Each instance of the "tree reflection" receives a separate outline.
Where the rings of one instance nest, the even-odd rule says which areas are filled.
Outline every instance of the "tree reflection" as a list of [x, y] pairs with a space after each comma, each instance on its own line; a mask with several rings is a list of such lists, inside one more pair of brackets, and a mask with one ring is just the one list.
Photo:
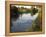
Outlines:
[[[11, 31], [12, 31], [12, 28], [11, 27], [15, 27], [15, 29], [13, 28], [13, 32], [15, 32], [15, 29], [16, 29], [16, 32], [18, 30], [18, 31], [20, 30], [21, 32], [22, 30], [24, 31], [23, 29], [24, 29], [24, 27], [26, 27], [27, 26], [29, 29], [27, 29], [27, 31], [36, 31], [37, 29], [36, 28], [38, 28], [39, 30], [40, 26], [39, 26], [40, 22], [39, 22], [39, 25], [37, 21], [40, 21], [38, 20], [39, 18], [38, 16], [34, 23], [32, 22], [32, 19], [34, 21], [34, 17], [37, 17], [33, 15], [36, 15], [36, 13], [38, 13], [38, 9], [37, 8], [32, 8], [32, 9], [31, 8], [17, 7], [16, 6], [12, 6], [12, 5], [10, 6], [10, 26], [12, 26], [10, 27]], [[30, 28], [32, 24], [33, 25], [33, 28], [32, 29]], [[37, 23], [37, 25], [34, 25], [35, 24]], [[14, 25], [16, 24], [16, 26], [13, 26]], [[14, 23], [12, 23], [14, 21]], [[27, 26], [27, 24], [29, 25]], [[21, 27], [23, 27], [22, 29]], [[16, 23], [14, 24], [14, 23]], [[34, 27], [34, 26], [36, 26]], [[33, 24], [32, 23], [33, 23]], [[28, 27], [29, 26], [29, 27]], [[32, 30], [33, 29], [33, 30]], [[35, 30], [36, 29], [36, 30]]]

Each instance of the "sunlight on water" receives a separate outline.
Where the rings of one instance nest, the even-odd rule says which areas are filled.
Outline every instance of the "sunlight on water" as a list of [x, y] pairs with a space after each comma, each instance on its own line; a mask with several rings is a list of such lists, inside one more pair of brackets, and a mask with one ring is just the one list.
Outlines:
[[12, 30], [13, 32], [16, 31], [14, 32], [19, 31], [25, 31], [30, 27], [32, 27], [32, 21], [35, 20], [38, 15], [38, 13], [32, 16], [31, 15], [29, 12], [28, 14], [24, 14], [20, 15], [18, 19], [16, 21], [12, 19], [12, 25], [13, 23]]
[[19, 19], [23, 19], [28, 20], [28, 19], [33, 20], [35, 20], [38, 15], [38, 12], [35, 16], [34, 14], [32, 17], [30, 13], [26, 14], [22, 14], [22, 16], [20, 15]]

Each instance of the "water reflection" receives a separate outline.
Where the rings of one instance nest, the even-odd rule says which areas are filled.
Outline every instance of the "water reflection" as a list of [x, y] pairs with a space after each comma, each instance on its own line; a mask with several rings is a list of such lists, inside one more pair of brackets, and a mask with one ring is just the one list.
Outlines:
[[[36, 19], [36, 15], [32, 16], [30, 15], [32, 14], [28, 13], [26, 14], [22, 14], [21, 16], [21, 13], [17, 20], [14, 20], [12, 17], [12, 24], [11, 31], [13, 32], [17, 32], [28, 31], [29, 27], [31, 28], [32, 26], [32, 21]], [[34, 19], [34, 17], [35, 17], [35, 18]]]

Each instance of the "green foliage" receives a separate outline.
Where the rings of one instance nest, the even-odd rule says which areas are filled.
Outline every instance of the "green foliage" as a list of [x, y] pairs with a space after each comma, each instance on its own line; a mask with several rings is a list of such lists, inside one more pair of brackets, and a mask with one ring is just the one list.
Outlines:
[[37, 19], [32, 22], [32, 29], [31, 27], [27, 30], [30, 31], [36, 31], [34, 32], [38, 31], [42, 31], [42, 18], [41, 20], [42, 17], [41, 12], [40, 12], [37, 18], [35, 18]]
[[35, 15], [38, 11], [38, 9], [37, 8], [33, 8], [31, 14], [31, 15]]
[[19, 11], [18, 10], [19, 14], [22, 14], [27, 13], [25, 14], [30, 13], [32, 12], [30, 11], [25, 11], [27, 12]]
[[38, 16], [35, 21], [34, 21], [32, 25], [33, 25], [33, 31], [42, 31], [42, 24], [41, 17], [42, 19], [41, 13], [41, 11]]

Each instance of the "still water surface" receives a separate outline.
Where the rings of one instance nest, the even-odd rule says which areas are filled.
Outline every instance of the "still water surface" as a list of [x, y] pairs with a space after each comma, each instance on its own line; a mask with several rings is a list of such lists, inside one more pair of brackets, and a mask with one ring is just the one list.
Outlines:
[[28, 14], [24, 14], [20, 15], [18, 19], [16, 20], [12, 19], [12, 25], [14, 26], [11, 27], [11, 31], [14, 32], [21, 32], [28, 31], [28, 29], [32, 27], [32, 21], [36, 19], [36, 15], [32, 16], [31, 15], [29, 12]]

